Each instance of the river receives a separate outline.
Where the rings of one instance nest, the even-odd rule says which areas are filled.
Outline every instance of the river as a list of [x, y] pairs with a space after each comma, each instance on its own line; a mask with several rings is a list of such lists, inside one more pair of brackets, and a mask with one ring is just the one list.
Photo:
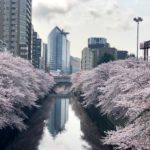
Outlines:
[[110, 148], [101, 144], [102, 137], [98, 129], [94, 123], [90, 119], [86, 112], [78, 101], [76, 97], [70, 96], [58, 96], [60, 95], [53, 96], [49, 95], [43, 102], [42, 106], [33, 115], [29, 121], [27, 130], [22, 132], [14, 139], [10, 143], [4, 150], [109, 150]]

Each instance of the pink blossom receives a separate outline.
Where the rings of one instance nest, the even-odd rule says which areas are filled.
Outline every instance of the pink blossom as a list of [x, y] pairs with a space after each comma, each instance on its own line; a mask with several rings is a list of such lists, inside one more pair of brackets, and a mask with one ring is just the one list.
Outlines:
[[0, 129], [5, 128], [3, 127], [9, 126], [13, 128], [17, 128], [21, 130], [25, 128], [23, 121], [26, 116], [22, 110], [25, 106], [30, 108], [37, 105], [36, 102], [37, 100], [47, 94], [50, 90], [54, 84], [54, 78], [50, 76], [42, 71], [38, 70], [35, 69], [30, 62], [19, 57], [13, 57], [11, 54], [7, 53], [2, 53], [1, 51], [0, 56], [0, 61], [1, 59], [0, 68]]
[[136, 150], [150, 150], [150, 63], [142, 61], [130, 60], [119, 60], [121, 61], [116, 61], [100, 65], [96, 68], [90, 71], [86, 71], [77, 73], [72, 76], [72, 80], [73, 84], [72, 89], [73, 92], [81, 92], [84, 99], [83, 105], [86, 107], [90, 105], [94, 105], [99, 108], [100, 112], [107, 115], [112, 119], [115, 124], [119, 124], [120, 128], [115, 131], [108, 132], [107, 136], [104, 141], [105, 144], [111, 144], [117, 146], [118, 149], [122, 149], [133, 148]]

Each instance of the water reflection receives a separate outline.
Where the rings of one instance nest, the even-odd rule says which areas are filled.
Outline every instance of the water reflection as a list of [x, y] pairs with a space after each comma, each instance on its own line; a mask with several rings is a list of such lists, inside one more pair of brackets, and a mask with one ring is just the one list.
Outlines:
[[99, 133], [98, 129], [97, 128], [88, 116], [78, 101], [77, 98], [73, 97], [70, 98], [66, 96], [67, 97], [61, 97], [57, 96], [53, 97], [50, 96], [49, 98], [45, 100], [43, 105], [40, 110], [37, 111], [30, 120], [29, 123], [29, 129], [23, 132], [14, 140], [12, 142], [5, 150], [61, 150], [109, 150], [109, 147], [103, 146], [102, 145], [100, 141], [102, 137]]
[[47, 126], [48, 126], [48, 129], [52, 136], [54, 137], [59, 133], [60, 133], [65, 129], [65, 125], [68, 120], [68, 116], [69, 104], [69, 99], [62, 98], [56, 97], [54, 106], [51, 113], [50, 114], [50, 115]]
[[79, 100], [75, 97], [72, 97], [70, 101], [73, 109], [77, 117], [79, 118], [81, 126], [81, 130], [84, 134], [81, 136], [82, 140], [86, 141], [90, 146], [91, 147], [90, 150], [109, 150], [112, 149], [108, 146], [104, 146], [101, 141], [102, 137], [103, 138], [98, 129], [95, 125], [91, 120], [81, 105], [78, 101]]
[[43, 100], [42, 106], [31, 118], [28, 123], [28, 129], [19, 134], [15, 139], [12, 139], [12, 142], [8, 145], [5, 146], [7, 147], [3, 149], [6, 150], [38, 150], [38, 148], [37, 148], [39, 144], [40, 139], [42, 138], [43, 132], [45, 125], [45, 121], [49, 116], [49, 110], [51, 110], [53, 106], [54, 102], [54, 100], [50, 97], [52, 96], [48, 96], [45, 100]]

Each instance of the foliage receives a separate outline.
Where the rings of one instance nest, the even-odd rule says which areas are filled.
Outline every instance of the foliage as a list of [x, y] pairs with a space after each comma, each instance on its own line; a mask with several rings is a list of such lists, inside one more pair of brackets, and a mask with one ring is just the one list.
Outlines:
[[0, 129], [5, 128], [3, 127], [9, 126], [13, 128], [17, 128], [21, 130], [25, 128], [23, 121], [24, 120], [26, 116], [22, 110], [26, 107], [31, 108], [32, 106], [36, 106], [36, 103], [37, 99], [42, 97], [49, 92], [49, 91], [54, 84], [54, 82], [53, 78], [41, 71], [34, 69], [32, 65], [26, 60], [23, 59], [19, 57], [13, 57], [11, 54], [7, 53], [0, 53], [0, 61], [1, 59], [0, 66]]
[[113, 55], [106, 53], [104, 53], [104, 55], [100, 57], [98, 64], [106, 63], [110, 61], [114, 61], [115, 59]]
[[135, 54], [131, 54], [127, 56], [129, 57], [127, 58], [135, 58]]
[[105, 144], [111, 144], [116, 146], [116, 149], [124, 149], [131, 148], [137, 150], [149, 150], [150, 146], [150, 137], [149, 139], [150, 133], [150, 63], [140, 61], [130, 60], [123, 60], [112, 62], [105, 64], [103, 64], [94, 69], [90, 71], [85, 72], [81, 72], [72, 76], [72, 80], [73, 84], [72, 89], [73, 92], [79, 91], [83, 94], [84, 100], [83, 105], [86, 107], [92, 104], [98, 107], [103, 114], [107, 114], [110, 118], [114, 118], [114, 122], [119, 125], [116, 131], [111, 131], [107, 133], [107, 137], [103, 140]]

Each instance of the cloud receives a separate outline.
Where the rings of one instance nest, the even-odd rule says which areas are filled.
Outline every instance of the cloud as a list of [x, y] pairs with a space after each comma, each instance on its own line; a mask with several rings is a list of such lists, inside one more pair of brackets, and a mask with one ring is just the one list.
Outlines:
[[90, 15], [94, 17], [95, 18], [99, 18], [101, 16], [100, 12], [96, 9], [91, 9], [91, 7], [88, 11]]
[[36, 5], [34, 5], [33, 12], [33, 14], [34, 18], [39, 19], [48, 19], [52, 18], [56, 15], [62, 15], [66, 14], [81, 3], [83, 3], [91, 1], [92, 0], [62, 0], [48, 1], [50, 2], [38, 0]]
[[133, 19], [134, 15], [134, 12], [130, 9], [125, 8], [127, 9], [125, 9], [121, 8], [117, 0], [108, 0], [106, 4], [105, 8], [102, 15], [103, 16], [109, 21], [106, 21], [110, 23], [106, 24], [106, 29], [113, 30], [121, 30], [126, 31], [132, 29], [132, 25], [131, 24], [133, 23], [131, 23]]
[[41, 3], [40, 3], [34, 8], [33, 13], [34, 17], [37, 19], [49, 19], [49, 17], [52, 17], [56, 15], [57, 14], [61, 14], [59, 15], [65, 14], [71, 10], [73, 6], [74, 5], [69, 4], [71, 5], [61, 6], [57, 6], [53, 5], [55, 6], [48, 5]]
[[[82, 16], [83, 20], [88, 20], [92, 19], [91, 17], [95, 18], [93, 19], [97, 19], [101, 18], [101, 22], [103, 19], [103, 21], [106, 25], [106, 29], [113, 30], [121, 29], [122, 30], [126, 30], [131, 29], [131, 26], [130, 19], [132, 19], [133, 15], [133, 13], [129, 11], [121, 9], [119, 5], [117, 0], [70, 0], [61, 0], [49, 1], [49, 2], [38, 0], [39, 1], [33, 10], [34, 19], [38, 20], [42, 20], [45, 22], [53, 22], [57, 24], [56, 22], [60, 22], [58, 21], [58, 17], [60, 19], [70, 12], [74, 9], [76, 12], [77, 15], [79, 13], [78, 10], [81, 10], [79, 18]], [[85, 16], [84, 18], [83, 15], [84, 14], [88, 13]], [[71, 19], [72, 21], [74, 20], [72, 19]], [[66, 19], [65, 23], [67, 21]]]
[[132, 22], [134, 15], [134, 13], [132, 11], [122, 12], [123, 11], [118, 8], [116, 11], [113, 11], [110, 13], [107, 12], [108, 17], [112, 20], [109, 21], [113, 23], [111, 23], [106, 26], [108, 28], [106, 29], [113, 30], [121, 30], [125, 31], [133, 29], [132, 28]]

